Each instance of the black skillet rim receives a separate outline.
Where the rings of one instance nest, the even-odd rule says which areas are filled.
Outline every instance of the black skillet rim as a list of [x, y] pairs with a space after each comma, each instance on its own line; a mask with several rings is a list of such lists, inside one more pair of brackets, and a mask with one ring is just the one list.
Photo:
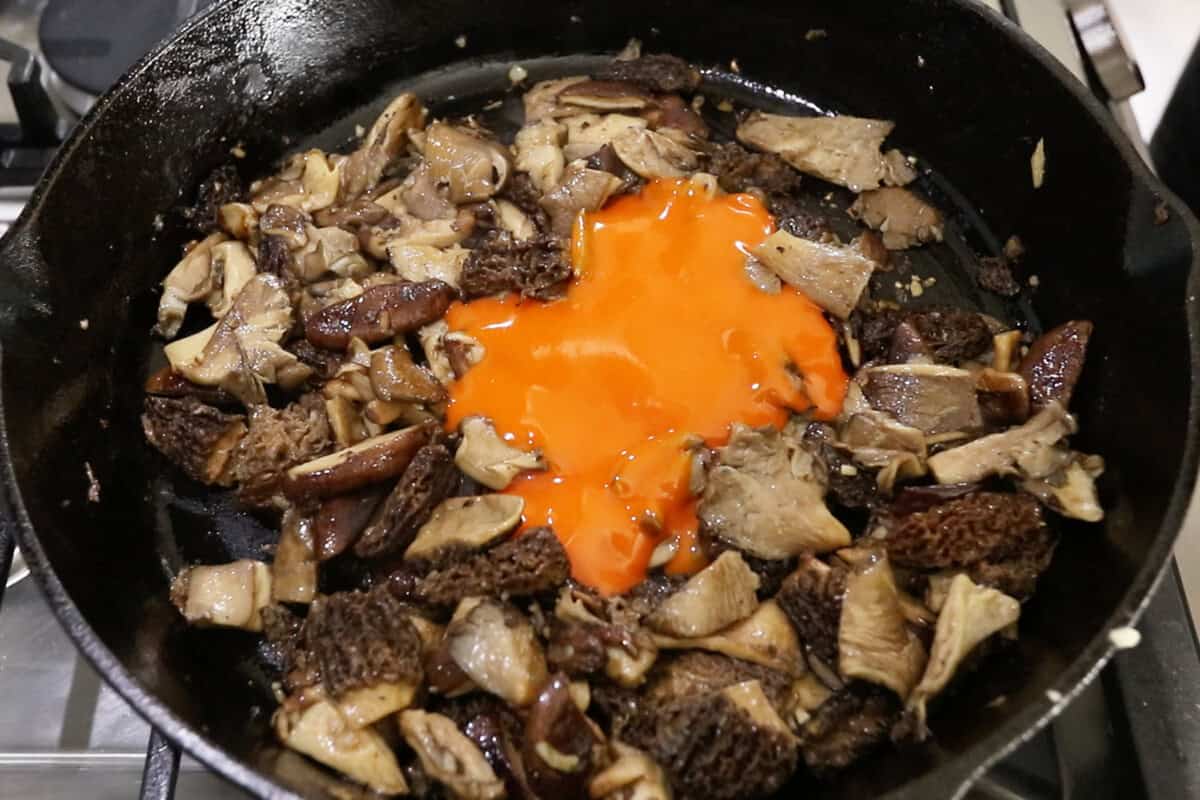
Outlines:
[[[1110, 139], [1136, 179], [1162, 199], [1187, 226], [1194, 252], [1185, 301], [1192, 371], [1187, 434], [1181, 470], [1165, 514], [1146, 559], [1108, 623], [1062, 673], [1051, 688], [1062, 696], [1055, 702], [1044, 696], [994, 730], [990, 735], [950, 761], [886, 795], [890, 798], [961, 797], [986, 771], [1040, 731], [1095, 678], [1116, 651], [1108, 633], [1137, 622], [1165, 573], [1193, 492], [1200, 455], [1200, 307], [1200, 223], [1176, 195], [1166, 188], [1148, 168], [1106, 109], [1057, 59], [1011, 21], [970, 0], [947, 1], [998, 30], [1067, 89]], [[232, 782], [264, 798], [297, 796], [192, 729], [138, 682], [89, 627], [48, 562], [24, 506], [10, 456], [6, 421], [0, 396], [0, 467], [3, 481], [2, 524], [11, 524], [33, 575], [63, 627], [91, 664], [137, 713], [179, 747]], [[85, 141], [96, 121], [133, 80], [152, 68], [161, 54], [194, 29], [204, 25], [209, 15], [224, 13], [238, 0], [219, 0], [136, 63], [91, 109], [54, 157], [18, 220], [1, 240], [6, 243], [20, 235], [69, 156]]]

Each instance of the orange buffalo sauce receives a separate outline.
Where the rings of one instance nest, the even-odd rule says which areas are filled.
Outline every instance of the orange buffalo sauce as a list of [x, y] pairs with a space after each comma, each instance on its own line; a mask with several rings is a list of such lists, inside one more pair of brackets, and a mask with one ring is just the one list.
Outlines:
[[731, 423], [783, 425], [789, 410], [813, 409], [819, 419], [837, 415], [847, 386], [833, 331], [815, 305], [791, 287], [771, 296], [754, 287], [745, 274], [746, 253], [772, 232], [772, 220], [760, 201], [746, 194], [711, 197], [687, 181], [655, 181], [637, 195], [621, 197], [599, 212], [586, 214], [573, 233], [573, 261], [578, 277], [563, 299], [545, 304], [509, 296], [453, 305], [447, 316], [450, 329], [468, 332], [486, 347], [486, 356], [452, 387], [447, 426], [455, 428], [466, 415], [486, 415], [514, 447], [542, 449], [550, 469], [520, 476], [505, 490], [525, 498], [525, 526], [552, 525], [568, 552], [575, 578], [608, 594], [626, 591], [644, 578], [651, 552], [662, 540], [678, 534], [683, 544], [667, 571], [692, 572], [704, 564], [695, 548], [695, 500], [688, 495], [689, 439], [699, 436], [711, 447], [725, 443]]

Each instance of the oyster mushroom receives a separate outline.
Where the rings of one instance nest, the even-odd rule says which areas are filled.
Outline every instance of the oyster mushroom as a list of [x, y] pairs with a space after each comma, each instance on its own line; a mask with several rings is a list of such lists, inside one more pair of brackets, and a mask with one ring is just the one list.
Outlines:
[[569, 236], [579, 214], [585, 211], [595, 211], [602, 207], [606, 201], [624, 185], [621, 179], [610, 173], [589, 168], [581, 162], [573, 162], [566, 167], [562, 181], [542, 198], [541, 205], [549, 215], [554, 232], [561, 236]]
[[355, 234], [337, 227], [318, 228], [309, 224], [306, 228], [306, 244], [291, 255], [296, 275], [302, 282], [311, 283], [331, 275], [346, 279], [362, 279], [376, 271], [361, 254], [359, 239]]
[[462, 441], [455, 455], [455, 463], [462, 472], [487, 487], [497, 491], [505, 489], [517, 475], [524, 471], [545, 469], [545, 464], [539, 453], [522, 451], [507, 444], [499, 437], [490, 421], [484, 417], [472, 416], [464, 419], [460, 425]]
[[571, 76], [558, 79], [539, 82], [533, 85], [523, 96], [523, 102], [526, 124], [530, 124], [576, 113], [577, 109], [570, 108], [560, 103], [559, 96], [563, 91], [574, 85], [589, 80], [584, 76]]
[[883, 245], [890, 250], [901, 250], [932, 242], [941, 242], [944, 238], [944, 224], [941, 212], [906, 188], [885, 187], [863, 192], [849, 210], [850, 215], [882, 234]]
[[528, 174], [534, 186], [543, 194], [549, 192], [560, 183], [566, 163], [562, 148], [566, 142], [567, 132], [566, 126], [551, 119], [530, 123], [521, 128], [516, 135], [514, 144], [515, 158], [514, 165], [516, 169]]
[[615, 740], [610, 743], [609, 765], [592, 778], [588, 787], [589, 795], [596, 800], [671, 800], [673, 795], [666, 774], [658, 764], [643, 751]]
[[800, 238], [781, 230], [767, 237], [753, 252], [754, 257], [774, 272], [785, 282], [798, 289], [818, 305], [841, 319], [847, 319], [856, 306], [876, 267], [876, 262], [866, 256], [856, 244], [847, 246], [816, 242]]
[[429, 280], [439, 280], [457, 289], [464, 262], [470, 251], [456, 245], [444, 249], [424, 245], [410, 244], [403, 241], [394, 241], [386, 246], [389, 260], [396, 273], [406, 280], [420, 283]]
[[680, 590], [669, 597], [652, 613], [646, 618], [646, 624], [654, 630], [672, 636], [690, 638], [707, 636], [749, 616], [759, 606], [756, 594], [760, 580], [736, 551], [726, 551], [707, 567], [691, 577]]
[[794, 628], [786, 615], [773, 599], [763, 603], [747, 618], [711, 635], [697, 638], [681, 638], [658, 635], [654, 637], [655, 644], [662, 649], [700, 649], [723, 654], [798, 677], [806, 671], [804, 657]]
[[275, 720], [276, 734], [286, 746], [338, 771], [384, 795], [408, 794], [409, 789], [394, 754], [382, 736], [371, 728], [355, 728], [330, 701], [321, 700], [299, 711], [284, 708], [277, 712]]
[[334, 496], [397, 477], [404, 471], [417, 451], [429, 441], [434, 431], [432, 425], [422, 424], [376, 436], [352, 446], [290, 468], [286, 474], [283, 485], [284, 493], [295, 499]]
[[515, 608], [489, 598], [482, 600], [460, 619], [447, 628], [445, 636], [449, 655], [475, 685], [518, 707], [528, 706], [537, 699], [537, 694], [549, 677], [544, 655], [535, 633], [528, 620]]
[[1057, 402], [1052, 402], [1023, 425], [1002, 432], [985, 436], [962, 445], [945, 450], [931, 457], [928, 462], [929, 468], [939, 483], [947, 484], [976, 482], [991, 475], [1020, 475], [1027, 478], [1042, 478], [1061, 467], [1062, 456], [1053, 445], [1076, 430], [1075, 422]]
[[260, 218], [259, 225], [261, 233], [267, 236], [277, 236], [282, 238], [292, 250], [302, 248], [308, 243], [308, 232], [311, 227], [310, 218], [305, 212], [291, 206], [274, 204], [267, 207]]
[[440, 320], [423, 327], [419, 330], [419, 337], [429, 368], [442, 384], [446, 386], [465, 375], [470, 367], [480, 362], [486, 354], [486, 349], [474, 337], [462, 332], [451, 332], [444, 321]]
[[170, 339], [177, 335], [182, 324], [189, 303], [207, 298], [212, 292], [220, 287], [220, 283], [212, 268], [212, 252], [214, 247], [228, 239], [224, 234], [218, 232], [210, 235], [190, 248], [163, 281], [163, 292], [159, 303], [156, 332], [165, 338]]
[[563, 153], [567, 161], [586, 159], [612, 143], [620, 136], [629, 132], [646, 129], [648, 123], [641, 118], [617, 114], [600, 115], [588, 113], [570, 117], [563, 120], [567, 133]]
[[819, 117], [792, 117], [754, 111], [737, 128], [737, 138], [742, 142], [770, 153], [777, 154], [798, 170], [858, 192], [877, 189], [890, 174], [889, 164], [879, 149], [894, 127], [894, 122], [845, 116]]
[[211, 294], [209, 298], [209, 305], [214, 318], [221, 319], [231, 310], [238, 295], [245, 286], [257, 273], [255, 258], [245, 244], [238, 242], [222, 242], [212, 248], [211, 261], [214, 277], [219, 276], [220, 292]]
[[435, 780], [446, 786], [454, 796], [463, 800], [497, 800], [505, 796], [504, 784], [475, 743], [461, 732], [452, 720], [442, 715], [418, 710], [406, 710], [399, 715], [399, 727], [406, 742], [416, 753], [426, 773]]
[[425, 130], [424, 152], [425, 162], [431, 178], [448, 189], [447, 199], [454, 204], [485, 201], [500, 191], [508, 180], [511, 170], [509, 155], [501, 145], [473, 131], [443, 123], [434, 123]]
[[171, 599], [189, 623], [197, 625], [240, 628], [259, 632], [262, 628], [261, 610], [271, 603], [272, 593], [271, 570], [266, 564], [258, 561], [244, 559], [223, 565], [187, 567], [177, 575], [171, 585]]
[[416, 95], [409, 93], [404, 93], [393, 99], [377, 119], [359, 147], [341, 166], [343, 200], [350, 200], [358, 197], [378, 184], [388, 166], [401, 154], [409, 140], [411, 132], [423, 128], [426, 112]]
[[1104, 511], [1097, 496], [1095, 481], [1104, 471], [1104, 460], [1098, 456], [1077, 456], [1064, 468], [1046, 478], [1025, 480], [1021, 484], [1021, 488], [1038, 498], [1045, 505], [1065, 517], [1090, 522], [1100, 522], [1104, 516]]
[[490, 495], [450, 498], [443, 501], [433, 512], [429, 519], [419, 530], [403, 556], [407, 560], [434, 560], [448, 553], [467, 552], [484, 549], [518, 525], [524, 508], [524, 500], [518, 496], [494, 494]]
[[622, 162], [641, 177], [650, 180], [660, 178], [677, 178], [685, 176], [696, 170], [700, 159], [695, 152], [662, 134], [649, 130], [630, 128], [612, 139], [612, 147]]

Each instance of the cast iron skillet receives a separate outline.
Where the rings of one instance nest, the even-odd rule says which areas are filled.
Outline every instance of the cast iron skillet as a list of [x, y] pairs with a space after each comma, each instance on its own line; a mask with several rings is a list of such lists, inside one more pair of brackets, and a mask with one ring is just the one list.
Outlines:
[[[1019, 232], [1041, 284], [1029, 303], [1004, 306], [979, 294], [966, 270], [945, 268], [946, 252], [922, 255], [918, 272], [941, 276], [938, 300], [977, 305], [1026, 323], [1091, 318], [1098, 331], [1074, 408], [1083, 424], [1078, 446], [1106, 456], [1104, 526], [1066, 526], [1053, 566], [1023, 613], [1019, 652], [986, 668], [933, 720], [934, 740], [916, 750], [883, 753], [822, 788], [789, 787], [829, 798], [959, 796], [981, 772], [1038, 729], [1097, 672], [1112, 652], [1107, 632], [1137, 618], [1167, 561], [1196, 474], [1196, 307], [1193, 269], [1200, 247], [1196, 220], [1146, 170], [1100, 106], [1046, 54], [1014, 27], [965, 0], [842, 0], [838, 2], [576, 1], [249, 0], [219, 4], [134, 68], [97, 106], [59, 153], [19, 222], [0, 244], [0, 321], [5, 531], [13, 530], [56, 614], [102, 675], [149, 721], [201, 761], [257, 795], [325, 797], [335, 780], [302, 759], [280, 751], [267, 731], [272, 703], [252, 638], [237, 632], [186, 630], [165, 598], [169, 577], [183, 562], [259, 555], [271, 533], [222, 499], [179, 481], [143, 443], [138, 422], [142, 381], [150, 368], [156, 287], [186, 239], [169, 210], [189, 198], [202, 177], [243, 145], [243, 175], [261, 174], [282, 154], [304, 144], [342, 145], [407, 80], [442, 112], [475, 109], [506, 89], [508, 64], [519, 58], [535, 79], [585, 68], [636, 34], [649, 50], [675, 53], [707, 66], [716, 92], [772, 108], [819, 107], [897, 120], [896, 142], [953, 179], [925, 178], [922, 188], [959, 208], [952, 249], [993, 253], [1002, 239]], [[1039, 138], [1046, 139], [1047, 181], [1039, 191], [1031, 186], [1029, 159]], [[98, 500], [88, 500], [89, 470], [97, 482]], [[1154, 224], [1160, 202], [1170, 219]]]

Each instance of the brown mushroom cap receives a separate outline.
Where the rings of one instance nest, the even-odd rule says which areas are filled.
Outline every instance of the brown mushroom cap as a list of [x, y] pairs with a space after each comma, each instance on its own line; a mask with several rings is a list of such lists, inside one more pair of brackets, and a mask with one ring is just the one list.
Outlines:
[[285, 494], [294, 499], [334, 496], [397, 477], [405, 470], [417, 451], [431, 439], [435, 429], [432, 424], [421, 424], [384, 434], [291, 468], [286, 474], [283, 486]]
[[305, 337], [316, 346], [336, 350], [344, 349], [353, 337], [357, 337], [370, 344], [383, 342], [400, 333], [411, 331], [436, 320], [444, 315], [455, 295], [454, 289], [443, 281], [434, 280], [421, 283], [400, 282], [371, 287], [356, 297], [327, 307], [310, 317], [305, 324]]

